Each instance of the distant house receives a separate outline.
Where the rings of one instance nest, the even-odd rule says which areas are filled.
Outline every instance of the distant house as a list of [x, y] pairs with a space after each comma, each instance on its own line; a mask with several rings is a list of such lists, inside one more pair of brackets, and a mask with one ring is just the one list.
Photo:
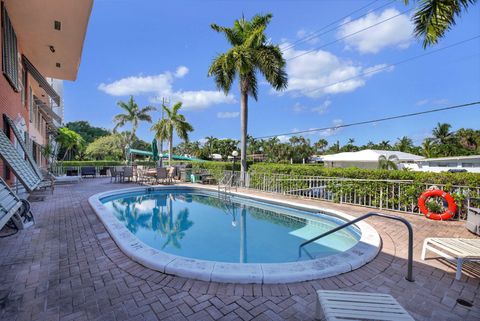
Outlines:
[[417, 161], [415, 165], [410, 168], [413, 170], [419, 171], [434, 172], [457, 171], [464, 171], [476, 173], [480, 173], [480, 155], [473, 155], [469, 156], [457, 156], [453, 157], [431, 158], [427, 158]]
[[336, 154], [317, 156], [318, 161], [323, 162], [325, 167], [336, 168], [342, 168], [353, 167], [369, 169], [374, 169], [378, 168], [379, 161], [379, 157], [383, 155], [388, 159], [390, 157], [394, 155], [398, 158], [398, 168], [408, 167], [411, 164], [423, 159], [424, 157], [413, 154], [397, 151], [375, 150], [368, 149], [356, 152], [344, 152]]

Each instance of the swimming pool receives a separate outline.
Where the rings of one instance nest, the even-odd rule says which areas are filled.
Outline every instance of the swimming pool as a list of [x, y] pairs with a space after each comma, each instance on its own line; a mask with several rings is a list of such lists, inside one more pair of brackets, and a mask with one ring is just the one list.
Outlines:
[[298, 250], [301, 243], [340, 225], [351, 218], [343, 213], [243, 195], [239, 193], [226, 194], [200, 188], [175, 186], [151, 188], [144, 187], [98, 194], [90, 198], [90, 202], [114, 239], [122, 250], [133, 259], [149, 267], [163, 272], [205, 280], [232, 282], [272, 283], [306, 280], [347, 272], [369, 261], [377, 254], [380, 243], [378, 235], [368, 224], [357, 224], [306, 246], [299, 257]]

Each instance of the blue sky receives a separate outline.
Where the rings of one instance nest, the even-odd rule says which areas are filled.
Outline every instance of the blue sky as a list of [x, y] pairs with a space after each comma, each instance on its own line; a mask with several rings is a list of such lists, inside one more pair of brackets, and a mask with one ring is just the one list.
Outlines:
[[[217, 91], [212, 78], [207, 77], [208, 67], [215, 55], [229, 49], [226, 40], [210, 28], [211, 23], [229, 26], [243, 14], [248, 18], [257, 13], [271, 12], [274, 17], [266, 32], [272, 42], [283, 45], [289, 77], [289, 87], [284, 93], [274, 93], [261, 77], [258, 101], [249, 100], [249, 133], [254, 137], [378, 118], [480, 100], [480, 38], [391, 68], [385, 66], [480, 35], [480, 5], [473, 6], [438, 45], [425, 51], [420, 43], [411, 36], [410, 10], [399, 0], [395, 2], [380, 0], [316, 35], [311, 33], [373, 1], [212, 1], [96, 0], [91, 16], [77, 81], [65, 83], [65, 121], [87, 120], [94, 125], [112, 129], [112, 117], [121, 110], [115, 104], [133, 94], [141, 106], [150, 105], [159, 106], [157, 98], [164, 96], [173, 101], [182, 100], [185, 106], [184, 113], [196, 130], [190, 135], [193, 141], [208, 136], [238, 139], [240, 131], [238, 84], [234, 85], [229, 97]], [[450, 122], [454, 128], [467, 127], [479, 129], [480, 110], [478, 106], [472, 108], [307, 135], [313, 142], [324, 137], [331, 143], [338, 140], [342, 143], [353, 137], [358, 144], [386, 139], [393, 141], [405, 134], [418, 143], [428, 135], [437, 122]], [[150, 124], [142, 124], [137, 134], [147, 141], [151, 140]], [[362, 32], [357, 31], [398, 14], [398, 16]], [[161, 115], [157, 112], [152, 116], [156, 121]]]

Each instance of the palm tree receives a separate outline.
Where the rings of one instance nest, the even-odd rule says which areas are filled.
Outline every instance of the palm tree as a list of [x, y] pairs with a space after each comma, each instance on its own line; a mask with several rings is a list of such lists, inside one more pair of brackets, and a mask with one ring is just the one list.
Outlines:
[[314, 147], [317, 153], [324, 153], [328, 145], [328, 141], [325, 139], [319, 139], [314, 145]]
[[383, 150], [390, 150], [391, 148], [390, 141], [388, 140], [384, 140], [382, 141], [378, 144], [378, 147]]
[[[446, 32], [450, 30], [456, 23], [455, 19], [459, 17], [463, 11], [467, 11], [469, 6], [475, 4], [478, 0], [419, 0], [420, 4], [413, 17], [413, 21], [415, 25], [414, 35], [418, 38], [423, 38], [423, 44], [424, 48], [430, 45], [436, 44], [439, 40], [445, 36]], [[409, 4], [410, 0], [404, 0], [405, 4]]]
[[437, 127], [435, 127], [432, 131], [432, 133], [437, 142], [442, 143], [440, 144], [445, 144], [449, 143], [449, 142], [453, 136], [453, 134], [454, 133], [450, 132], [451, 126], [451, 125], [447, 123], [437, 123]]
[[213, 76], [216, 84], [219, 90], [223, 90], [227, 95], [237, 75], [239, 79], [241, 102], [241, 167], [242, 177], [244, 177], [247, 165], [247, 147], [248, 101], [248, 95], [257, 100], [257, 73], [260, 72], [275, 90], [281, 90], [287, 88], [287, 75], [285, 69], [286, 62], [278, 45], [271, 44], [268, 40], [264, 32], [272, 17], [271, 13], [265, 15], [256, 15], [249, 21], [244, 18], [235, 21], [232, 28], [222, 27], [215, 24], [210, 25], [212, 29], [225, 35], [232, 47], [225, 53], [220, 54], [215, 58], [208, 71], [208, 76]]
[[388, 158], [384, 155], [380, 155], [378, 159], [378, 168], [380, 169], [389, 170], [394, 169], [392, 170], [396, 170], [399, 168], [397, 167], [398, 157], [395, 155], [390, 155]]
[[429, 158], [433, 157], [434, 155], [434, 140], [431, 138], [425, 138], [423, 142], [422, 143], [422, 153], [424, 157]]
[[119, 114], [114, 117], [113, 121], [115, 125], [113, 131], [116, 132], [119, 127], [124, 127], [127, 123], [131, 123], [132, 126], [130, 138], [130, 142], [132, 142], [135, 136], [138, 127], [141, 121], [152, 122], [151, 115], [150, 117], [149, 112], [157, 110], [152, 106], [147, 106], [140, 109], [138, 105], [134, 99], [132, 95], [127, 103], [120, 101], [116, 104], [126, 112], [125, 114]]
[[175, 132], [179, 138], [188, 143], [188, 132], [194, 131], [191, 124], [187, 122], [184, 115], [178, 113], [178, 112], [182, 106], [182, 102], [177, 102], [170, 110], [166, 105], [162, 105], [163, 110], [165, 113], [165, 117], [152, 126], [151, 130], [155, 132], [155, 137], [160, 140], [163, 139], [168, 141], [169, 145], [169, 165], [172, 165], [173, 143], [173, 134], [175, 130]]
[[413, 146], [413, 140], [406, 136], [402, 136], [404, 137], [398, 138], [396, 145], [395, 143], [395, 149], [402, 152], [410, 152]]

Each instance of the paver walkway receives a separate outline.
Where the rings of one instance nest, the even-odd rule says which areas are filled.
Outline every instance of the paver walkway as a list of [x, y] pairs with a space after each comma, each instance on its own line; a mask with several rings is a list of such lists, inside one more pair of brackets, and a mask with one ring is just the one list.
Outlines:
[[[202, 282], [155, 272], [132, 261], [119, 250], [86, 200], [92, 194], [111, 189], [127, 187], [131, 184], [111, 184], [108, 179], [86, 179], [79, 184], [59, 186], [46, 201], [32, 203], [37, 222], [36, 226], [0, 240], [0, 320], [258, 320], [314, 320], [315, 289], [338, 289], [390, 293], [418, 320], [480, 320], [480, 269], [478, 264], [467, 264], [467, 274], [459, 281], [454, 280], [454, 270], [451, 264], [436, 260], [419, 261], [422, 240], [428, 236], [475, 237], [466, 231], [461, 222], [434, 222], [419, 216], [401, 214], [412, 222], [415, 232], [415, 283], [405, 281], [407, 232], [401, 223], [374, 218], [367, 219], [379, 232], [383, 240], [382, 252], [372, 262], [353, 272], [322, 280], [280, 285], [249, 285]], [[370, 211], [364, 208], [314, 201], [299, 201], [339, 209], [356, 216]], [[455, 302], [460, 297], [473, 302], [473, 307], [467, 308]]]

